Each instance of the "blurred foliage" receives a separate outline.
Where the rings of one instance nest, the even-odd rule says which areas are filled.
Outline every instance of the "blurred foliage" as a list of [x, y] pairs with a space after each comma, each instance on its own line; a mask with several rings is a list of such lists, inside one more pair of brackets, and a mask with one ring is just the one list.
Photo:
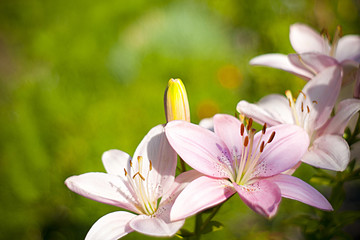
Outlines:
[[[108, 149], [117, 148], [132, 154], [140, 141], [150, 128], [165, 121], [163, 106], [163, 95], [168, 80], [172, 77], [181, 78], [187, 88], [193, 123], [218, 112], [234, 114], [237, 102], [242, 99], [254, 102], [269, 93], [283, 93], [287, 88], [296, 91], [304, 85], [303, 81], [287, 73], [277, 70], [249, 66], [248, 62], [253, 57], [261, 54], [274, 52], [287, 53], [293, 52], [288, 38], [289, 26], [296, 22], [303, 22], [319, 30], [326, 28], [332, 33], [338, 24], [342, 25], [344, 34], [359, 34], [359, 14], [360, 4], [358, 0], [302, 1], [280, 0], [265, 1], [225, 0], [190, 0], [154, 1], [138, 0], [127, 1], [43, 0], [2, 0], [0, 4], [0, 152], [1, 209], [0, 239], [83, 239], [93, 223], [100, 217], [118, 208], [91, 201], [71, 192], [64, 186], [64, 181], [68, 176], [94, 171], [104, 171], [101, 161], [101, 154]], [[300, 202], [283, 199], [278, 215], [269, 221], [249, 210], [238, 198], [232, 198], [220, 210], [210, 227], [219, 228], [218, 221], [224, 225], [224, 229], [205, 235], [206, 239], [301, 239], [305, 237], [297, 228], [288, 223], [289, 218], [316, 211]], [[354, 198], [345, 200], [347, 210], [344, 214], [343, 219], [352, 219], [359, 212], [359, 195], [348, 194]], [[349, 236], [360, 236], [359, 223], [354, 227], [332, 226], [332, 231], [345, 230]], [[295, 173], [307, 182], [315, 172], [311, 167], [303, 166]], [[136, 233], [131, 233], [124, 239], [153, 239]], [[359, 190], [359, 182], [354, 182], [343, 191]], [[320, 184], [312, 184], [329, 197], [329, 192]], [[193, 226], [195, 220], [191, 217], [187, 222], [185, 228]], [[309, 219], [306, 226], [318, 229]]]

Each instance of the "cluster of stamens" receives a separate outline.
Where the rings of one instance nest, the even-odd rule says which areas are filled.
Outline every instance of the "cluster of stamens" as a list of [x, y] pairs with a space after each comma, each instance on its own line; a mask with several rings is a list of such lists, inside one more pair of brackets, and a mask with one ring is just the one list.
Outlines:
[[130, 175], [124, 167], [124, 171], [125, 175], [128, 179], [128, 181], [137, 197], [138, 203], [139, 204], [138, 209], [142, 212], [148, 215], [152, 215], [156, 212], [157, 208], [157, 202], [158, 201], [154, 200], [155, 194], [150, 190], [152, 190], [151, 185], [149, 188], [147, 180], [146, 182], [145, 180], [149, 177], [149, 174], [152, 169], [152, 164], [150, 160], [149, 161], [149, 169], [146, 174], [147, 174], [146, 178], [142, 175], [143, 169], [143, 159], [142, 155], [137, 157], [138, 165], [138, 171], [135, 170], [132, 163], [132, 160], [130, 160], [130, 164], [131, 172], [135, 172], [136, 173], [131, 176]]
[[[301, 102], [300, 109], [301, 113], [298, 111], [297, 110], [295, 106], [296, 100], [292, 95], [290, 90], [286, 90], [285, 94], [289, 102], [289, 106], [291, 109], [293, 117], [295, 121], [296, 125], [303, 127], [304, 127], [306, 119], [308, 119], [309, 115], [311, 111], [311, 107], [315, 104], [317, 104], [317, 101], [312, 101], [312, 105], [310, 104], [311, 106], [308, 105], [304, 106], [304, 101]], [[299, 91], [299, 94], [301, 94], [304, 96], [304, 100], [306, 100], [306, 95], [303, 91]]]
[[[246, 127], [242, 122], [240, 129], [240, 134], [242, 138], [242, 142], [241, 155], [237, 158], [235, 160], [236, 178], [232, 180], [234, 180], [237, 184], [242, 185], [251, 184], [250, 178], [254, 178], [253, 174], [255, 169], [259, 163], [260, 156], [267, 144], [271, 143], [275, 136], [275, 131], [271, 133], [270, 137], [266, 141], [262, 140], [262, 139], [266, 132], [267, 127], [266, 122], [263, 126], [260, 138], [254, 147], [254, 138], [256, 130], [252, 128], [252, 124], [253, 120], [250, 118]], [[245, 128], [249, 134], [245, 136]]]
[[[334, 39], [332, 41], [331, 47], [330, 49], [329, 56], [334, 57], [336, 52], [336, 50], [338, 43], [339, 40], [342, 36], [342, 28], [341, 26], [337, 26], [334, 36]], [[326, 39], [330, 42], [331, 41], [331, 37], [330, 36], [326, 30], [324, 30], [323, 33], [324, 38], [328, 38]]]

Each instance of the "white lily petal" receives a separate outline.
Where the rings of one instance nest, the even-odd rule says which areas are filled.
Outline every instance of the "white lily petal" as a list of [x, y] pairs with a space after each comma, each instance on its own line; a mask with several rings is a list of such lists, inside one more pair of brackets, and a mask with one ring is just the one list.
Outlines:
[[315, 140], [312, 145], [308, 152], [303, 156], [302, 161], [303, 162], [319, 168], [327, 169], [337, 171], [344, 171], [349, 162], [350, 158], [350, 150], [348, 145], [346, 141], [342, 137], [335, 135], [323, 135]]
[[335, 116], [332, 117], [322, 129], [321, 128], [318, 134], [324, 135], [327, 134], [333, 134], [337, 135], [342, 136], [347, 125], [350, 120], [354, 115], [360, 111], [360, 99], [346, 99], [344, 100], [338, 104], [338, 107]]
[[92, 172], [70, 177], [66, 179], [65, 183], [69, 189], [78, 194], [90, 199], [100, 202], [120, 207], [137, 213], [141, 213], [136, 206], [137, 204], [138, 206], [137, 199], [132, 191], [132, 189], [127, 181], [127, 178], [108, 174], [104, 173], [96, 173]]
[[261, 124], [267, 123], [269, 127], [270, 126], [286, 123], [293, 124], [294, 122], [291, 111], [288, 101], [284, 96], [277, 94], [272, 94], [262, 98], [257, 104], [251, 104], [245, 101], [240, 101], [237, 106], [237, 111], [242, 114], [250, 118], [252, 118], [257, 122]]
[[162, 218], [154, 216], [143, 215], [139, 215], [137, 216], [131, 220], [130, 224], [131, 228], [132, 228], [136, 231], [147, 235], [160, 237], [171, 236], [175, 234], [183, 225], [185, 221], [183, 220], [178, 221], [174, 222], [165, 222]]
[[340, 38], [337, 46], [335, 56], [338, 61], [350, 60], [354, 60], [358, 62], [360, 62], [360, 36], [356, 35], [347, 35], [341, 38]]
[[290, 26], [290, 33], [289, 35], [291, 44], [294, 49], [297, 53], [312, 52], [316, 52], [320, 53], [328, 55], [326, 54], [330, 51], [330, 47], [327, 41], [318, 33], [311, 28], [304, 24], [297, 23]]
[[[331, 66], [322, 71], [318, 74], [310, 81], [306, 84], [302, 91], [303, 94], [299, 94], [299, 95], [296, 101], [296, 107], [298, 114], [303, 116], [304, 119], [308, 114], [307, 124], [305, 128], [308, 132], [320, 128], [329, 118], [338, 96], [341, 87], [341, 83], [342, 71], [341, 66]], [[306, 111], [307, 107], [309, 107], [309, 111]]]
[[296, 54], [289, 54], [288, 57], [292, 64], [301, 66], [304, 68], [308, 69], [308, 71], [315, 75], [317, 74], [326, 68], [331, 66], [338, 65], [338, 61], [335, 59], [329, 56], [323, 54], [312, 52], [308, 52], [310, 53]]
[[[138, 156], [141, 156], [143, 162], [141, 168], [141, 175], [145, 178], [146, 184], [150, 191], [155, 193], [155, 197], [156, 199], [162, 196], [170, 187], [173, 182], [176, 169], [177, 160], [177, 156], [175, 152], [170, 145], [165, 135], [164, 126], [158, 125], [150, 130], [148, 134], [144, 138], [139, 145], [134, 154], [133, 168], [137, 171], [139, 171], [138, 162], [137, 160]], [[151, 166], [152, 170], [149, 170]]]
[[114, 149], [104, 152], [102, 156], [103, 166], [104, 164], [105, 169], [109, 174], [116, 175], [124, 175], [124, 170], [125, 168], [128, 172], [129, 163], [131, 159], [131, 158], [128, 154], [124, 152], [119, 150]]
[[274, 54], [266, 54], [258, 56], [250, 60], [250, 64], [253, 65], [272, 67], [286, 71], [296, 75], [306, 80], [308, 80], [313, 77], [313, 73], [312, 73], [304, 67], [294, 65], [289, 59], [287, 55], [282, 54], [278, 54], [272, 53]]
[[111, 240], [116, 240], [124, 236], [129, 233], [134, 231], [129, 225], [130, 220], [134, 218], [137, 215], [127, 212], [119, 211], [117, 212], [113, 212], [106, 215], [97, 220], [91, 228], [87, 234], [85, 240], [98, 240], [102, 239]]

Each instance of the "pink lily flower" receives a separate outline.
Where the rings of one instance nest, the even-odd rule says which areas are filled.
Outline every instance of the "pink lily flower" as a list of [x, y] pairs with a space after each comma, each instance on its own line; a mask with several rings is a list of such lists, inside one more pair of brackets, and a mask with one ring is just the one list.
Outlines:
[[266, 54], [253, 58], [250, 62], [251, 65], [258, 65], [276, 68], [292, 73], [308, 81], [325, 68], [331, 66], [339, 64], [343, 66], [344, 72], [344, 77], [343, 82], [344, 84], [354, 79], [354, 72], [359, 67], [360, 59], [360, 36], [356, 35], [347, 35], [341, 38], [341, 28], [338, 27], [331, 45], [328, 39], [317, 33], [316, 31], [304, 24], [297, 23], [290, 26], [290, 41], [293, 48], [297, 54], [291, 54], [287, 55], [281, 54]]
[[124, 236], [132, 231], [136, 231], [147, 235], [156, 236], [173, 236], [183, 225], [185, 220], [175, 221], [170, 221], [170, 211], [176, 197], [179, 193], [190, 181], [199, 176], [199, 173], [192, 171], [179, 175], [174, 182], [174, 178], [177, 161], [177, 155], [169, 144], [165, 136], [163, 125], [158, 125], [149, 131], [137, 148], [134, 155], [134, 160], [126, 153], [119, 150], [109, 150], [103, 154], [102, 160], [107, 173], [93, 172], [87, 173], [77, 176], [73, 176], [66, 179], [65, 183], [69, 189], [83, 196], [96, 201], [116, 206], [132, 212], [120, 211], [110, 213], [102, 217], [95, 223], [87, 234], [86, 240], [93, 240], [104, 239], [115, 240]]
[[168, 123], [165, 129], [166, 135], [171, 145], [184, 161], [188, 163], [191, 167], [205, 175], [193, 180], [179, 195], [175, 201], [170, 217], [174, 221], [186, 218], [203, 210], [221, 203], [237, 192], [242, 200], [254, 211], [267, 217], [271, 217], [275, 215], [282, 197], [298, 200], [315, 207], [326, 210], [331, 210], [332, 208], [328, 201], [315, 189], [298, 178], [281, 173], [291, 168], [298, 163], [308, 146], [309, 140], [305, 131], [298, 126], [290, 125], [279, 125], [266, 129], [266, 125], [258, 134], [252, 129], [250, 123], [247, 128], [237, 119], [229, 115], [218, 114], [213, 117], [214, 125], [214, 132], [200, 126], [183, 121], [175, 121]]
[[305, 129], [310, 139], [310, 145], [306, 153], [302, 158], [302, 162], [321, 168], [338, 171], [343, 171], [349, 163], [350, 157], [350, 150], [348, 144], [342, 137], [345, 128], [350, 118], [360, 110], [360, 100], [356, 99], [348, 99], [341, 102], [338, 106], [335, 116], [331, 118], [331, 113], [333, 109], [341, 87], [341, 82], [337, 79], [341, 78], [341, 66], [333, 66], [326, 69], [321, 72], [308, 82], [300, 93], [296, 101], [294, 101], [290, 91], [286, 91], [286, 97], [281, 95], [275, 94], [269, 95], [263, 98], [256, 104], [251, 104], [245, 101], [240, 101], [237, 106], [237, 111], [242, 114], [255, 120], [260, 123], [266, 123], [270, 126], [287, 123], [297, 125]]

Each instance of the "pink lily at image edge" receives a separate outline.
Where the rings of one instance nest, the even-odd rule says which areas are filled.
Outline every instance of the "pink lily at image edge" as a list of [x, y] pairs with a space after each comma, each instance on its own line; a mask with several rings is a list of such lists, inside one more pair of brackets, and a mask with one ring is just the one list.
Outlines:
[[332, 118], [331, 113], [334, 107], [340, 91], [341, 85], [340, 81], [342, 70], [341, 66], [332, 66], [322, 71], [311, 80], [304, 87], [299, 93], [298, 98], [294, 101], [290, 91], [286, 92], [287, 97], [277, 94], [272, 94], [264, 97], [256, 104], [252, 104], [245, 101], [240, 101], [237, 106], [238, 112], [252, 118], [257, 122], [261, 124], [266, 123], [270, 126], [286, 123], [297, 125], [305, 129], [309, 136], [310, 140], [310, 145], [307, 152], [302, 158], [302, 162], [321, 168], [338, 171], [344, 171], [350, 160], [350, 150], [348, 145], [342, 136], [349, 120], [360, 110], [360, 99], [346, 99], [339, 103], [335, 114]]
[[174, 204], [171, 214], [171, 220], [180, 220], [221, 203], [237, 192], [241, 199], [254, 211], [267, 217], [271, 217], [275, 215], [282, 197], [294, 199], [324, 210], [332, 210], [330, 203], [316, 190], [308, 184], [297, 178], [282, 173], [296, 165], [307, 149], [309, 144], [309, 138], [305, 131], [297, 126], [286, 124], [268, 128], [264, 127], [263, 131], [256, 133], [250, 128], [246, 130], [243, 124], [237, 118], [223, 114], [216, 114], [214, 118], [214, 132], [194, 124], [182, 121], [175, 121], [168, 123], [165, 129], [167, 137], [171, 145], [184, 161], [188, 163], [191, 167], [205, 175], [194, 180], [180, 193]]

